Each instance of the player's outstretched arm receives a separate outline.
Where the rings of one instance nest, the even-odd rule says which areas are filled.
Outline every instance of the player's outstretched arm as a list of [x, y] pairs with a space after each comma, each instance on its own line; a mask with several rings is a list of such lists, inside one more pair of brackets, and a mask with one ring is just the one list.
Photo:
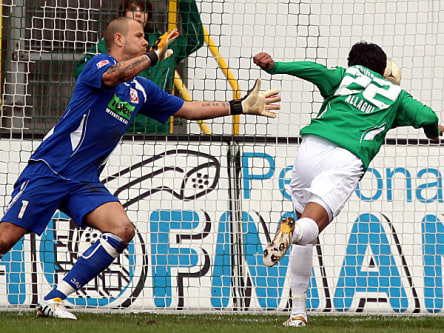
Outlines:
[[274, 118], [277, 114], [273, 111], [281, 109], [279, 103], [281, 99], [278, 88], [262, 92], [260, 90], [261, 80], [257, 79], [253, 88], [242, 99], [234, 100], [227, 102], [211, 102], [201, 101], [185, 102], [181, 109], [174, 114], [176, 115], [191, 120], [199, 120], [210, 119], [229, 115], [244, 114], [251, 114]]
[[230, 112], [232, 115], [241, 114], [254, 114], [274, 118], [276, 117], [276, 113], [272, 111], [280, 109], [280, 104], [275, 104], [276, 102], [280, 102], [281, 98], [280, 98], [278, 89], [273, 89], [262, 92], [260, 92], [261, 83], [261, 79], [257, 79], [252, 89], [242, 99], [230, 101]]

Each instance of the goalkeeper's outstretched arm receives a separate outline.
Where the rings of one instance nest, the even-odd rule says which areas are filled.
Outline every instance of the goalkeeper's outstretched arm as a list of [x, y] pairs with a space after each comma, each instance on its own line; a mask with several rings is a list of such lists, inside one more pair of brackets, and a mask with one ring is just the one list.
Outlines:
[[208, 119], [230, 115], [245, 114], [249, 114], [263, 116], [273, 118], [277, 117], [275, 111], [280, 109], [280, 105], [279, 103], [281, 99], [278, 88], [260, 92], [261, 80], [257, 79], [253, 88], [241, 99], [233, 100], [226, 102], [211, 102], [201, 101], [185, 102], [181, 109], [176, 112], [175, 115], [191, 120]]

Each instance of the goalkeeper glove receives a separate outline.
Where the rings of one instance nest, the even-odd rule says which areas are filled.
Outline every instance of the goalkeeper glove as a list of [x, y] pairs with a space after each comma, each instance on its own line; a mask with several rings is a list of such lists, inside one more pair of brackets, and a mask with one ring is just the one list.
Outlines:
[[175, 40], [179, 35], [177, 28], [175, 28], [165, 33], [158, 38], [154, 44], [146, 54], [150, 58], [151, 62], [151, 66], [154, 66], [160, 59], [160, 61], [164, 60], [173, 54], [173, 50], [168, 49], [169, 44]]
[[268, 90], [264, 92], [259, 92], [261, 84], [261, 79], [257, 79], [253, 87], [242, 99], [232, 100], [229, 102], [230, 106], [230, 114], [234, 115], [241, 114], [252, 114], [275, 118], [277, 114], [268, 110], [280, 110], [280, 104], [272, 104], [281, 100], [278, 89], [274, 89]]

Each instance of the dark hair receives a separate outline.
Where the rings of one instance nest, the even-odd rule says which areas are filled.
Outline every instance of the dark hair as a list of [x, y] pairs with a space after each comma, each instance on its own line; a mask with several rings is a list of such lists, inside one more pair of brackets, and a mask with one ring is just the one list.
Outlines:
[[148, 21], [152, 20], [154, 8], [152, 3], [148, 0], [123, 0], [120, 2], [119, 9], [119, 15], [124, 17], [125, 13], [125, 12], [133, 10], [134, 7], [139, 7], [143, 12], [147, 12], [148, 14]]
[[370, 69], [371, 70], [383, 75], [386, 67], [387, 57], [385, 53], [382, 48], [375, 44], [362, 41], [353, 45], [349, 53], [348, 58], [348, 66], [361, 65]]

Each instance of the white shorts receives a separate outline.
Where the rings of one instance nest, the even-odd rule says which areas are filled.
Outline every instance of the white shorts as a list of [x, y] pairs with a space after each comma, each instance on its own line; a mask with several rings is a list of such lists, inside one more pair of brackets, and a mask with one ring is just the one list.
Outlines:
[[347, 150], [342, 148], [331, 142], [320, 137], [312, 135], [308, 135], [303, 137], [301, 145], [295, 159], [290, 187], [291, 194], [295, 210], [299, 213], [303, 212], [308, 202], [316, 202], [326, 209], [329, 215], [330, 221], [340, 213], [350, 196], [351, 196], [364, 173], [363, 163], [357, 156]]

